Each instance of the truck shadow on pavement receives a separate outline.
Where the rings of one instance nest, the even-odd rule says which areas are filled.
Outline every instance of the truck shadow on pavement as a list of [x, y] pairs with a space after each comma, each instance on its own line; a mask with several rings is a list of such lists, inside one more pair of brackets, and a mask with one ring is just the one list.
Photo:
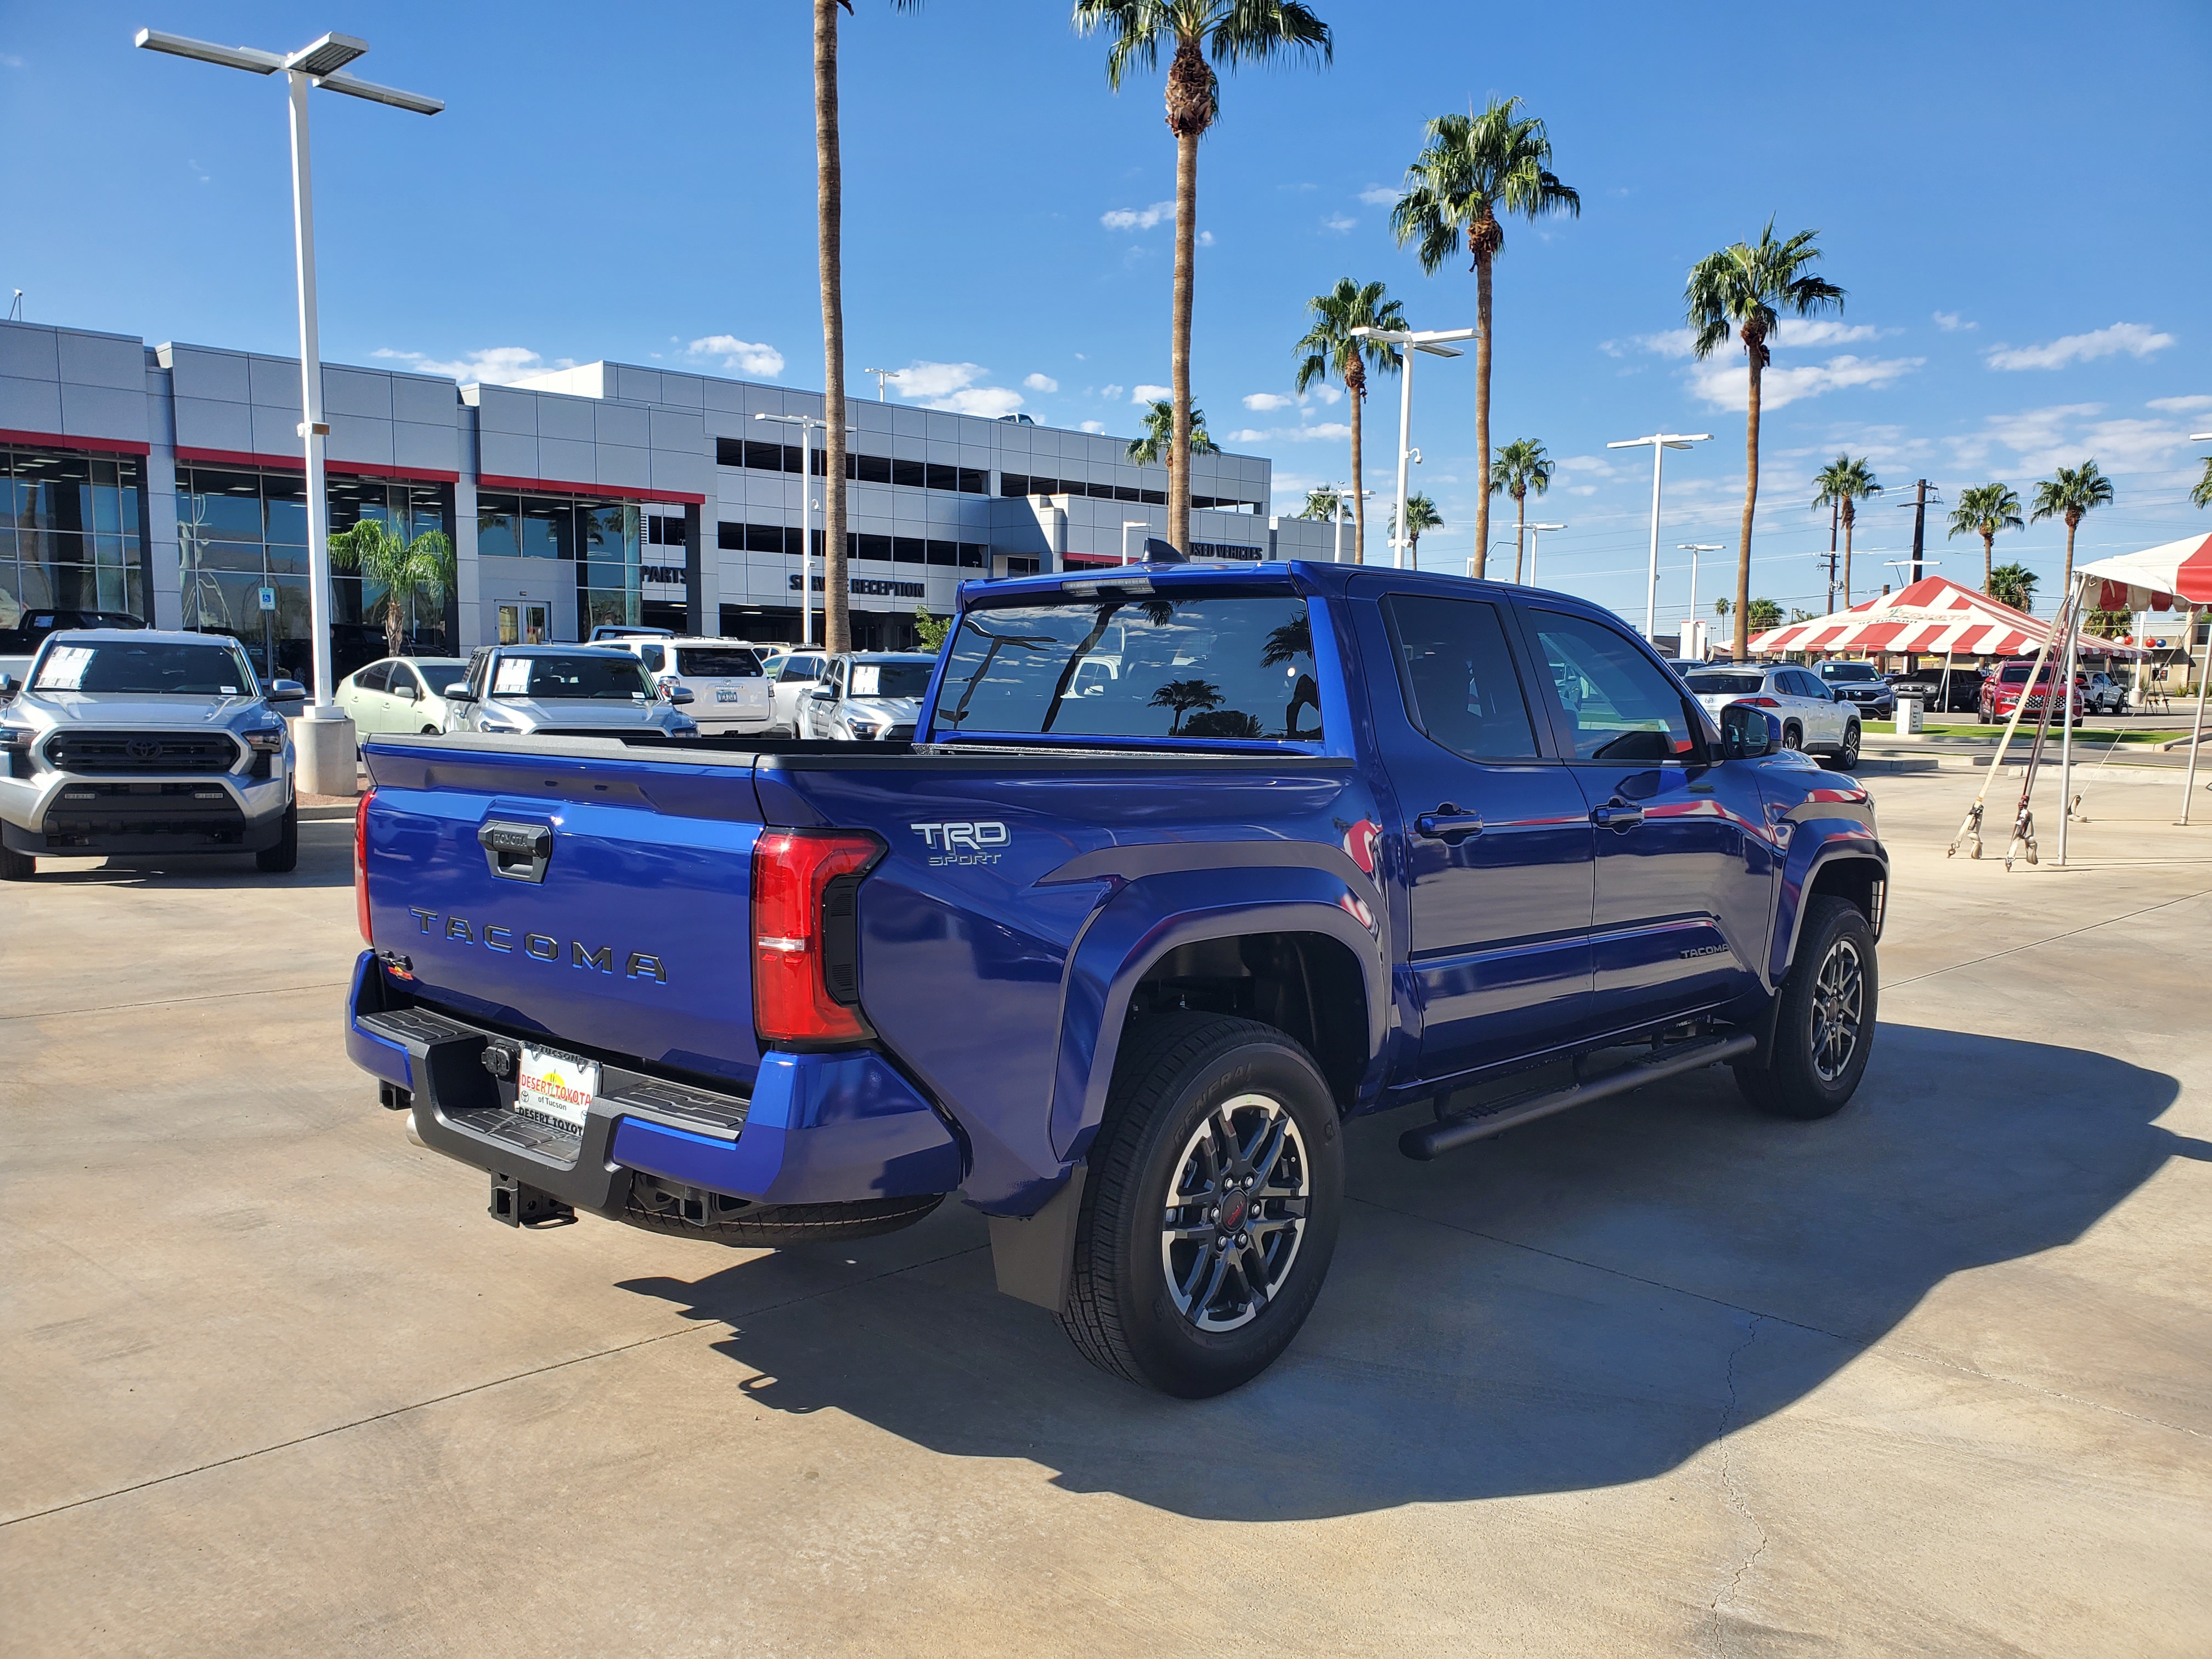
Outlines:
[[325, 888], [353, 885], [351, 822], [310, 821], [301, 823], [298, 864], [294, 871], [279, 874], [259, 872], [250, 853], [219, 853], [170, 856], [145, 854], [64, 860], [40, 857], [40, 866], [27, 884], [40, 886], [132, 886], [177, 890], [200, 890], [241, 887]]
[[[695, 1281], [641, 1279], [624, 1286], [728, 1328], [714, 1348], [739, 1363], [730, 1402], [802, 1413], [830, 1407], [946, 1456], [1026, 1458], [1071, 1492], [1109, 1492], [1188, 1516], [1249, 1521], [1323, 1517], [1423, 1502], [1586, 1489], [1654, 1477], [1808, 1394], [1887, 1334], [1948, 1275], [2029, 1256], [2076, 1240], [2172, 1157], [2212, 1159], [2212, 1146], [2155, 1126], [2179, 1089], [2171, 1077], [2081, 1049], [1885, 1024], [1868, 1079], [1850, 1108], [1826, 1123], [1796, 1124], [1759, 1116], [1718, 1071], [1544, 1121], [1425, 1166], [1399, 1158], [1400, 1112], [1352, 1126], [1348, 1211], [1331, 1273], [1313, 1316], [1284, 1359], [1246, 1389], [1208, 1402], [1173, 1401], [1103, 1376], [1081, 1361], [1043, 1312], [995, 1294], [981, 1219], [955, 1205], [895, 1237], [750, 1259]], [[2112, 1343], [2141, 1346], [2125, 1315], [2069, 1304], [2044, 1330], [2063, 1330], [2066, 1364]], [[2040, 1354], [2041, 1331], [2021, 1321], [2008, 1332], [2008, 1352]], [[2137, 1351], [2118, 1362], [2152, 1371], [2179, 1358]]]

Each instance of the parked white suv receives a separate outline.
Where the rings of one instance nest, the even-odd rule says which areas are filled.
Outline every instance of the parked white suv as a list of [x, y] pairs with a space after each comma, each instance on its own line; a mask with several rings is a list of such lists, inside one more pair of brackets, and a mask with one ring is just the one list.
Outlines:
[[306, 695], [298, 683], [276, 679], [264, 692], [244, 652], [227, 635], [161, 630], [101, 629], [52, 633], [40, 645], [21, 687], [0, 676], [0, 880], [31, 878], [38, 857], [252, 853], [264, 872], [289, 872], [298, 862], [293, 741], [276, 704], [298, 705]]
[[1773, 712], [1783, 724], [1783, 746], [1818, 755], [1836, 769], [1849, 770], [1857, 764], [1861, 745], [1861, 716], [1855, 704], [1839, 698], [1812, 671], [1790, 664], [1748, 664], [1700, 667], [1683, 677], [1689, 690], [1717, 720], [1721, 709], [1730, 702], [1747, 702]]
[[772, 712], [769, 736], [797, 738], [802, 734], [803, 703], [819, 685], [826, 672], [827, 655], [816, 647], [802, 647], [770, 658], [764, 666], [772, 688]]
[[692, 692], [690, 712], [703, 736], [767, 734], [772, 722], [771, 686], [761, 666], [761, 650], [744, 642], [711, 637], [653, 638], [634, 636], [614, 640], [609, 643], [637, 657], [664, 699], [680, 688]]

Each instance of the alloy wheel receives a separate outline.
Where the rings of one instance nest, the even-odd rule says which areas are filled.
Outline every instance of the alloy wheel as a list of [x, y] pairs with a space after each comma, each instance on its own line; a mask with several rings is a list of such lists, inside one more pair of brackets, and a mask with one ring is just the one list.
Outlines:
[[1840, 937], [1831, 945], [1815, 975], [1811, 1001], [1811, 1055], [1814, 1069], [1823, 1082], [1834, 1083], [1847, 1068], [1857, 1048], [1863, 1015], [1865, 988], [1864, 966], [1854, 940]]
[[1161, 1251], [1170, 1295], [1183, 1316], [1202, 1331], [1234, 1330], [1255, 1318], [1282, 1285], [1297, 1255], [1311, 1203], [1310, 1165], [1297, 1126], [1283, 1103], [1265, 1095], [1244, 1093], [1218, 1105], [1190, 1137], [1178, 1158], [1162, 1223]]

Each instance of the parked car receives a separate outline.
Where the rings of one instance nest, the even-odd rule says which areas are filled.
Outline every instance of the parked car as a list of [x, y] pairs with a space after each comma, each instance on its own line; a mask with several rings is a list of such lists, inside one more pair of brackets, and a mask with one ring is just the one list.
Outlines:
[[[1978, 708], [1981, 724], [2008, 722], [2025, 690], [2027, 694], [2022, 721], [2037, 720], [2058, 680], [2058, 665], [2046, 660], [2036, 678], [2034, 689], [2028, 692], [2028, 676], [2034, 665], [2032, 659], [2002, 662], [1981, 682]], [[2069, 687], [2065, 708], [2059, 718], [2079, 721], [2084, 711], [2084, 702], [2079, 686]]]
[[636, 656], [664, 698], [680, 688], [693, 694], [692, 717], [705, 735], [766, 735], [772, 722], [771, 686], [761, 666], [759, 649], [746, 643], [716, 638], [631, 638], [617, 641], [616, 647]]
[[698, 735], [696, 723], [681, 709], [693, 699], [680, 689], [665, 700], [659, 695], [635, 654], [615, 647], [581, 646], [500, 646], [478, 648], [471, 659], [465, 681], [447, 691], [447, 732], [583, 736], [605, 736], [624, 732], [668, 738]]
[[801, 733], [801, 702], [811, 695], [823, 677], [826, 667], [825, 654], [814, 647], [802, 647], [770, 657], [763, 666], [770, 684], [772, 703], [769, 736], [796, 738]]
[[[1583, 1102], [1726, 1061], [1750, 1100], [1788, 1118], [1823, 1118], [1850, 1099], [1878, 1029], [1876, 950], [1888, 869], [1866, 792], [1781, 749], [1778, 711], [1733, 702], [1714, 720], [1644, 643], [1596, 605], [1509, 584], [1321, 562], [1199, 568], [1160, 561], [968, 586], [915, 747], [629, 748], [549, 740], [536, 769], [481, 739], [375, 738], [357, 834], [362, 951], [343, 1018], [346, 1045], [422, 1145], [486, 1173], [494, 1215], [515, 1224], [587, 1212], [681, 1237], [746, 1247], [882, 1233], [921, 1219], [956, 1190], [987, 1217], [999, 1288], [1053, 1310], [1082, 1355], [1119, 1376], [1187, 1397], [1218, 1394], [1253, 1377], [1289, 1346], [1320, 1293], [1345, 1207], [1345, 1120], [1419, 1106], [1399, 1145], [1422, 1159]], [[1514, 1075], [1523, 1090], [1483, 1109], [1446, 1114], [1455, 1091]], [[1091, 649], [1121, 659], [1096, 693], [1071, 694]]]
[[676, 637], [673, 629], [655, 626], [605, 623], [593, 625], [589, 636], [589, 643], [599, 644], [637, 638], [654, 638], [665, 639]]
[[1856, 705], [1840, 699], [1809, 670], [1787, 664], [1748, 664], [1728, 667], [1707, 666], [1686, 677], [1686, 684], [1700, 703], [1717, 716], [1730, 702], [1745, 702], [1774, 712], [1782, 725], [1781, 745], [1817, 755], [1836, 769], [1849, 771], [1857, 764], [1862, 744], [1862, 717]]
[[470, 662], [466, 659], [388, 657], [366, 665], [338, 681], [335, 700], [353, 721], [361, 739], [381, 732], [410, 732], [433, 734], [446, 731], [453, 709], [443, 696], [448, 687], [465, 682]]
[[294, 681], [276, 680], [263, 690], [243, 652], [228, 636], [136, 629], [61, 631], [46, 636], [22, 685], [0, 710], [0, 880], [28, 879], [39, 857], [252, 853], [261, 871], [283, 873], [296, 867], [298, 843], [293, 744], [279, 706], [301, 703], [305, 690]]
[[1896, 714], [1896, 693], [1887, 680], [1869, 663], [1854, 661], [1823, 660], [1814, 671], [1821, 682], [1839, 701], [1848, 702], [1865, 720], [1892, 720]]
[[24, 609], [16, 625], [0, 629], [0, 655], [27, 655], [35, 652], [47, 636], [58, 631], [92, 629], [133, 630], [145, 628], [144, 621], [129, 613], [94, 610], [32, 607]]
[[2130, 693], [2126, 684], [2101, 671], [2076, 672], [2075, 684], [2086, 712], [2119, 714], [2127, 713], [2130, 702]]
[[1978, 667], [1966, 664], [1954, 664], [1947, 674], [1939, 667], [1888, 676], [1893, 697], [1912, 693], [1918, 694], [1926, 714], [1973, 714], [1978, 708], [1984, 673]]
[[921, 696], [927, 690], [937, 659], [926, 653], [847, 653], [829, 658], [823, 678], [799, 702], [802, 738], [848, 741], [910, 740], [914, 734]]

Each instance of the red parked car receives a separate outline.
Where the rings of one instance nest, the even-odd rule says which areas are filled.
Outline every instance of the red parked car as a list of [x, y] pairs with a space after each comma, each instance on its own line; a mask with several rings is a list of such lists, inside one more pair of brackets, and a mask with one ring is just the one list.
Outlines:
[[[2027, 686], [2033, 663], [2032, 659], [2003, 662], [1984, 678], [1979, 694], [1979, 720], [1984, 724], [2008, 721]], [[2047, 696], [2058, 679], [2060, 671], [2056, 664], [2046, 661], [2038, 675], [2022, 716], [2023, 724], [2039, 718]], [[2078, 724], [2085, 710], [2079, 685], [2069, 688], [2069, 717]]]

